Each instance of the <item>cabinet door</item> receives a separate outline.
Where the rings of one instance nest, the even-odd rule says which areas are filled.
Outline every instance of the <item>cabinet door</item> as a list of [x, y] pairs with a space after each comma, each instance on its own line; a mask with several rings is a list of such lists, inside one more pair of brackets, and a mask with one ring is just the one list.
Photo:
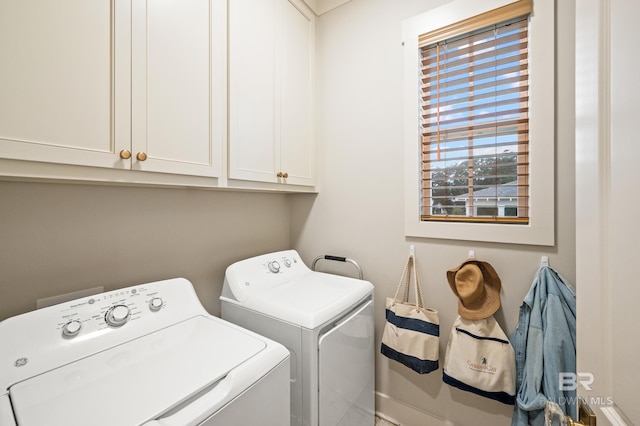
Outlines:
[[[133, 0], [132, 35], [132, 134], [133, 170], [140, 170], [206, 176], [218, 176], [221, 157], [221, 144], [225, 137], [226, 85], [225, 77], [226, 5], [224, 1], [208, 0], [183, 0], [179, 1], [159, 0]], [[144, 153], [144, 159], [137, 158], [137, 153]]]
[[129, 143], [130, 50], [129, 45], [130, 0], [95, 1], [71, 0], [56, 3], [49, 0], [2, 0], [0, 4], [0, 109], [0, 157], [15, 159], [108, 167], [129, 168], [129, 160], [120, 160], [116, 145]]
[[229, 7], [229, 125], [229, 178], [268, 182], [277, 182], [277, 174], [279, 170], [279, 138], [276, 113], [277, 94], [276, 67], [276, 0], [229, 0]]
[[286, 182], [292, 184], [313, 185], [315, 174], [315, 131], [313, 126], [315, 35], [315, 15], [301, 1], [285, 0], [282, 5], [283, 24], [279, 26], [281, 30], [280, 77], [280, 145], [281, 171], [288, 174]]

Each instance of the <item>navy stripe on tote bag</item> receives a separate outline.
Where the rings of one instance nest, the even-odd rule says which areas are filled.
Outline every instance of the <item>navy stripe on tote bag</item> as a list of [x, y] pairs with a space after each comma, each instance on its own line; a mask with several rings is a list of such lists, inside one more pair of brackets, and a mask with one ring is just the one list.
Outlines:
[[[419, 373], [424, 374], [438, 369], [439, 363], [439, 318], [437, 310], [425, 308], [418, 279], [417, 270], [414, 257], [410, 256], [406, 264], [394, 297], [386, 299], [386, 321], [383, 333], [381, 348], [381, 353], [389, 358], [401, 363]], [[415, 304], [409, 304], [409, 295], [411, 283], [411, 271], [413, 271], [415, 286]], [[405, 287], [403, 299], [399, 300], [398, 296], [404, 283]]]

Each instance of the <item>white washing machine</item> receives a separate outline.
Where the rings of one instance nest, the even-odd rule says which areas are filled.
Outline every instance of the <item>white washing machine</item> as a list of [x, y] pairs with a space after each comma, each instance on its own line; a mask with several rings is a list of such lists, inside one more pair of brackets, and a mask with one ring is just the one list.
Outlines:
[[291, 351], [291, 424], [310, 426], [365, 426], [374, 426], [374, 352], [373, 285], [364, 280], [313, 271], [305, 265], [296, 251], [290, 250], [262, 255], [235, 263], [227, 268], [221, 299], [221, 310], [223, 318], [281, 343]]
[[88, 426], [119, 426], [140, 425], [170, 426], [207, 425], [230, 426], [263, 425], [280, 426], [289, 424], [289, 354], [284, 346], [208, 314], [202, 306], [190, 283], [184, 279], [173, 279], [126, 288], [75, 300], [10, 318], [0, 323], [0, 426]]

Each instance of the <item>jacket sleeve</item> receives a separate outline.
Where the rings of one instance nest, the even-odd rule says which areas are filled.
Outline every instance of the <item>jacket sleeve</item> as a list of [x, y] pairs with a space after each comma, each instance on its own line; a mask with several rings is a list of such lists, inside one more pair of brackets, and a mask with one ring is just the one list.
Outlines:
[[517, 396], [517, 403], [520, 408], [526, 411], [532, 411], [544, 409], [546, 402], [546, 398], [543, 391], [544, 361], [544, 356], [543, 352], [544, 344], [544, 336], [541, 324], [541, 313], [538, 306], [534, 305], [531, 314], [531, 318], [527, 335], [526, 346], [526, 355], [521, 384]]
[[544, 364], [543, 357], [544, 337], [542, 325], [542, 315], [544, 307], [544, 301], [540, 298], [539, 274], [537, 274], [530, 289], [521, 306], [518, 328], [514, 331], [512, 339], [516, 350], [517, 368], [517, 384], [516, 404], [512, 420], [512, 426], [522, 426], [543, 424], [544, 420], [540, 424], [541, 415], [546, 403], [546, 399], [543, 392], [543, 375]]
[[577, 410], [575, 386], [563, 386], [560, 382], [561, 375], [568, 373], [576, 374], [576, 330], [575, 307], [575, 295], [570, 288], [559, 275], [550, 270], [547, 275], [548, 281], [548, 294], [546, 306], [544, 312], [544, 335], [545, 341], [543, 354], [544, 358], [544, 372], [543, 387], [546, 398], [558, 404], [565, 413], [576, 419]]

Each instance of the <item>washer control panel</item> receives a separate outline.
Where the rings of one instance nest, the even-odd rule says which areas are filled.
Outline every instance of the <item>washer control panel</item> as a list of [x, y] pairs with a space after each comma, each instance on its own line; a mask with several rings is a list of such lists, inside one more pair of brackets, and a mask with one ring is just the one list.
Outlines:
[[0, 380], [3, 384], [14, 383], [102, 351], [142, 337], [198, 316], [209, 316], [201, 303], [190, 282], [183, 278], [174, 278], [106, 292], [58, 304], [6, 319], [0, 323], [0, 339], [3, 348], [0, 352]]
[[120, 328], [125, 326], [131, 321], [138, 320], [146, 316], [158, 315], [166, 305], [160, 290], [144, 285], [123, 289], [96, 295], [65, 304], [56, 305], [59, 309], [60, 316], [57, 324], [62, 338], [68, 339], [83, 335], [93, 331], [111, 328]]

